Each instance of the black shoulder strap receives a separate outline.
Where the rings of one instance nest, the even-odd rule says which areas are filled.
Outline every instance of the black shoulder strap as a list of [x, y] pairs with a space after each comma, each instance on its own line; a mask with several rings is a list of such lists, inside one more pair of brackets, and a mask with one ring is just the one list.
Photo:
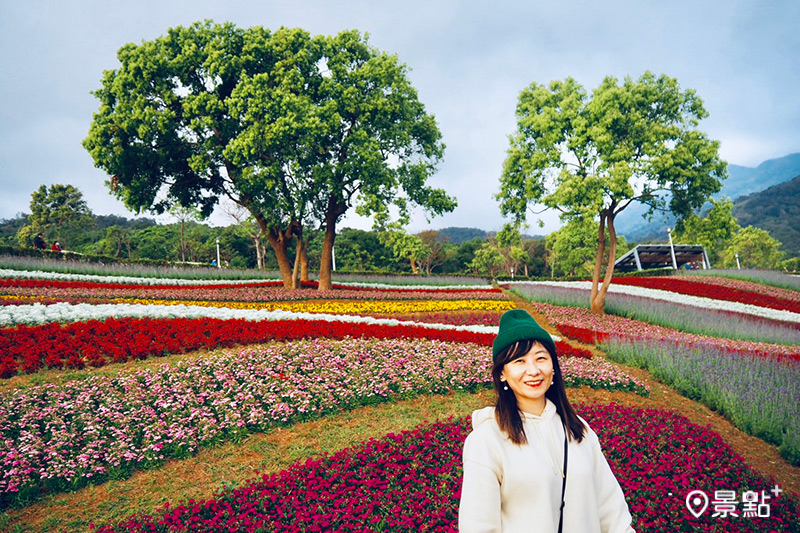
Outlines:
[[563, 511], [565, 504], [564, 498], [565, 496], [565, 490], [567, 471], [568, 459], [567, 461], [568, 452], [567, 429], [564, 425], [565, 436], [564, 441], [564, 455], [563, 470], [562, 489], [562, 493], [560, 509], [560, 516], [559, 520], [558, 533], [562, 533], [563, 521]]

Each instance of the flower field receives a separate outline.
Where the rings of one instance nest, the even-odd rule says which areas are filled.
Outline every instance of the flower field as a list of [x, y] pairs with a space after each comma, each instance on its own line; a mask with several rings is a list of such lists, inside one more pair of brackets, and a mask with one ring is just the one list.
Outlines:
[[748, 304], [775, 309], [800, 313], [800, 293], [786, 289], [777, 288], [746, 281], [715, 277], [697, 276], [685, 277], [673, 276], [668, 279], [663, 277], [621, 277], [614, 280], [614, 284], [644, 287], [688, 295]]
[[[596, 343], [608, 356], [617, 361], [647, 369], [657, 379], [674, 387], [689, 398], [700, 401], [724, 415], [741, 429], [779, 447], [781, 455], [792, 464], [800, 466], [800, 327], [793, 327], [785, 344], [773, 344], [695, 334], [634, 319], [608, 315], [598, 316], [583, 308], [554, 305], [550, 303], [534, 303], [535, 307], [565, 336], [589, 343]], [[725, 319], [714, 309], [694, 307], [695, 322], [714, 321], [719, 330], [726, 329]], [[516, 285], [518, 292], [534, 300], [540, 298], [554, 301], [552, 291], [543, 295], [544, 287]], [[658, 278], [659, 291], [667, 289], [673, 277]], [[686, 291], [687, 283], [679, 278], [676, 285], [679, 291]], [[764, 327], [760, 333], [769, 339], [775, 330]], [[727, 329], [734, 329], [741, 322], [727, 323]], [[652, 322], [670, 323], [669, 316]], [[646, 286], [656, 278], [643, 278]], [[659, 310], [663, 317], [670, 312], [663, 308]], [[640, 282], [629, 282], [637, 287]]]
[[[193, 501], [165, 508], [155, 515], [140, 514], [116, 524], [96, 529], [103, 532], [196, 531], [264, 531], [287, 532], [316, 531], [368, 532], [377, 531], [408, 532], [457, 532], [457, 506], [460, 495], [461, 446], [470, 429], [468, 419], [441, 422], [353, 447], [331, 456], [311, 460], [286, 470], [254, 481], [205, 501]], [[639, 532], [698, 531], [755, 532], [796, 531], [800, 528], [800, 508], [795, 501], [782, 497], [770, 505], [771, 519], [701, 516], [698, 520], [688, 514], [682, 495], [694, 490], [712, 491], [719, 486], [742, 493], [768, 491], [773, 483], [753, 472], [712, 432], [692, 424], [674, 413], [638, 410], [612, 405], [578, 408], [579, 414], [591, 421], [605, 447], [605, 453], [628, 498]], [[662, 437], [653, 439], [654, 430]]]
[[[751, 305], [676, 294], [667, 291], [623, 285], [618, 286], [612, 285], [606, 297], [606, 313], [624, 317], [689, 333], [747, 341], [795, 345], [800, 344], [800, 314], [782, 310], [777, 310]], [[535, 301], [570, 307], [588, 307], [589, 284], [582, 282], [541, 282], [528, 284], [514, 284], [511, 289], [524, 297]]]
[[[151, 467], [168, 457], [187, 458], [201, 446], [209, 446], [224, 440], [239, 440], [251, 432], [263, 432], [274, 426], [400, 397], [422, 394], [442, 394], [454, 390], [472, 390], [489, 384], [489, 351], [480, 345], [424, 340], [349, 340], [337, 341], [322, 339], [275, 344], [259, 349], [239, 349], [224, 354], [114, 378], [94, 378], [69, 383], [64, 387], [41, 386], [18, 390], [4, 396], [0, 409], [0, 435], [7, 446], [0, 454], [0, 464], [16, 463], [13, 468], [4, 470], [0, 483], [1, 496], [29, 499], [42, 489], [51, 492], [73, 488], [91, 480], [126, 477], [137, 467]], [[567, 384], [635, 391], [646, 394], [646, 387], [601, 360], [568, 358], [563, 370]]]
[[[485, 391], [489, 386], [490, 347], [501, 313], [516, 306], [502, 291], [486, 286], [397, 286], [350, 282], [335, 284], [333, 291], [283, 290], [271, 281], [164, 280], [1, 271], [0, 290], [0, 377], [11, 378], [0, 389], [0, 530], [14, 522], [15, 513], [70, 491], [85, 492], [109, 483], [133, 483], [137, 472], [158, 471], [171, 461], [194, 461], [199, 452], [225, 445], [242, 446], [251, 437], [348, 412], [423, 397]], [[462, 444], [469, 431], [467, 417], [423, 423], [413, 430], [347, 444], [331, 455], [318, 455], [196, 500], [179, 501], [164, 493], [161, 509], [131, 507], [126, 519], [80, 516], [74, 528], [110, 531], [456, 531]], [[778, 344], [698, 335], [617, 316], [597, 317], [576, 308], [533, 302], [536, 311], [570, 341], [557, 340], [566, 386], [622, 398], [649, 398], [649, 384], [572, 341], [598, 345], [610, 358], [643, 368], [691, 398], [709, 404], [749, 432], [779, 447], [788, 461], [799, 448], [796, 382], [800, 382], [800, 347], [793, 343]], [[683, 501], [690, 490], [725, 490], [769, 496], [776, 482], [752, 469], [711, 429], [691, 423], [669, 409], [646, 409], [603, 403], [578, 406], [598, 435], [631, 507], [636, 531], [800, 531], [797, 496], [776, 493], [769, 501], [770, 517], [693, 517]], [[764, 296], [758, 305], [777, 313], [793, 313], [791, 290], [753, 287], [754, 282], [708, 278], [694, 284]], [[699, 289], [688, 296], [706, 298]], [[55, 530], [71, 530], [63, 522]]]

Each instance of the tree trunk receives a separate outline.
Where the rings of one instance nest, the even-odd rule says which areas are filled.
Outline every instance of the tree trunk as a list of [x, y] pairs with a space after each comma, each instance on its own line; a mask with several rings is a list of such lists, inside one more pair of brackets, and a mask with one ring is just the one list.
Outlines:
[[[614, 225], [613, 205], [608, 213], [602, 213], [600, 218], [599, 231], [599, 243], [592, 283], [591, 298], [590, 302], [591, 312], [600, 315], [604, 314], [605, 297], [609, 288], [613, 275], [614, 265], [616, 250], [616, 233]], [[605, 236], [605, 223], [607, 219], [609, 232], [608, 256], [606, 262], [606, 269], [602, 284], [600, 282], [600, 274], [606, 249]]]
[[258, 234], [255, 235], [251, 234], [250, 235], [254, 242], [257, 260], [257, 266], [258, 270], [264, 270], [264, 253], [261, 246], [260, 235]]
[[311, 236], [306, 237], [301, 226], [298, 225], [298, 229], [296, 232], [296, 246], [295, 261], [293, 271], [293, 281], [295, 285], [295, 288], [302, 288], [302, 282], [308, 281], [308, 268], [307, 249]]
[[312, 237], [310, 236], [306, 237], [301, 227], [297, 233], [295, 261], [293, 271], [293, 278], [296, 284], [296, 288], [302, 288], [302, 282], [306, 282], [309, 280], [308, 275], [308, 260], [307, 253], [308, 245]]
[[257, 259], [260, 265], [260, 270], [266, 270], [266, 246], [260, 243], [259, 245], [260, 247], [259, 256]]
[[322, 248], [318, 291], [331, 290], [332, 286], [331, 274], [333, 249], [336, 232], [336, 224], [339, 217], [346, 211], [347, 207], [346, 203], [338, 202], [332, 194], [329, 198], [325, 218], [325, 231]]
[[332, 258], [332, 253], [335, 237], [335, 219], [331, 220], [326, 214], [326, 225], [322, 248], [318, 291], [331, 290], [332, 286], [331, 274]]
[[292, 271], [292, 288], [297, 289], [301, 288], [300, 273], [300, 261], [301, 257], [302, 239], [299, 235], [296, 241], [295, 254], [295, 258]]
[[287, 250], [292, 234], [292, 226], [284, 230], [274, 227], [267, 229], [264, 222], [260, 219], [258, 223], [262, 226], [269, 242], [275, 253], [282, 279], [284, 288], [288, 289], [292, 289], [292, 267]]
[[186, 256], [185, 258], [186, 253], [185, 232], [185, 227], [184, 229], [185, 221], [181, 218], [181, 229], [180, 238], [181, 258], [182, 262], [186, 262]]
[[308, 272], [308, 258], [307, 253], [308, 245], [310, 237], [305, 240], [301, 253], [300, 260], [300, 281], [305, 282], [309, 281]]

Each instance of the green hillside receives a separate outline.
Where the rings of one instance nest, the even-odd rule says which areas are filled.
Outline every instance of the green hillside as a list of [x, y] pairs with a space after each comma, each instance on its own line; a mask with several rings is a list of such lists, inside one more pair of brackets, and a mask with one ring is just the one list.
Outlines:
[[800, 257], [800, 175], [791, 180], [768, 188], [768, 189], [739, 198], [734, 204], [733, 213], [739, 223], [743, 227], [750, 225], [760, 228], [769, 232], [772, 237], [783, 243], [782, 250], [786, 252], [788, 256]]

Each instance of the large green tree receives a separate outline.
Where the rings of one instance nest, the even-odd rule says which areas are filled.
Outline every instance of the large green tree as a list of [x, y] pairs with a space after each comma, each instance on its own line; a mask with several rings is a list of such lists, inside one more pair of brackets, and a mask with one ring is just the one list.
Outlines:
[[321, 224], [325, 231], [322, 252], [319, 282], [320, 289], [330, 288], [330, 259], [335, 237], [336, 224], [353, 203], [358, 214], [368, 216], [386, 211], [391, 204], [398, 208], [401, 220], [407, 218], [409, 206], [419, 206], [429, 215], [437, 215], [454, 210], [457, 202], [442, 190], [426, 185], [427, 179], [435, 170], [444, 150], [440, 132], [433, 116], [428, 114], [407, 77], [407, 69], [396, 57], [371, 48], [357, 32], [350, 31], [326, 39], [326, 65], [330, 74], [324, 80], [325, 105], [323, 115], [327, 119], [328, 129], [325, 142], [324, 161], [316, 175], [323, 186], [324, 211]]
[[720, 253], [730, 245], [733, 238], [741, 228], [733, 214], [733, 202], [726, 197], [717, 201], [711, 198], [710, 202], [712, 206], [703, 217], [693, 213], [678, 223], [673, 239], [676, 243], [687, 244], [703, 244], [711, 264], [716, 265], [721, 258]]
[[[680, 220], [700, 208], [711, 194], [718, 192], [727, 173], [726, 165], [718, 156], [719, 143], [709, 139], [697, 129], [700, 120], [707, 116], [701, 100], [693, 90], [682, 90], [676, 79], [647, 72], [637, 80], [628, 77], [621, 81], [607, 76], [591, 96], [572, 78], [544, 85], [533, 83], [521, 92], [517, 107], [517, 131], [511, 137], [498, 195], [502, 214], [522, 222], [535, 204], [561, 211], [562, 221], [590, 217], [598, 220], [597, 235], [598, 245], [593, 274], [591, 310], [603, 314], [606, 293], [612, 279], [616, 244], [615, 217], [634, 201], [648, 206], [647, 217], [658, 211], [672, 211]], [[605, 274], [600, 281], [605, 256]], [[606, 227], [610, 238], [606, 243]]]
[[406, 75], [406, 68], [396, 57], [371, 48], [363, 35], [351, 30], [332, 37], [313, 37], [301, 29], [240, 28], [208, 21], [169, 30], [167, 35], [138, 45], [128, 44], [119, 51], [120, 68], [105, 73], [101, 89], [95, 92], [101, 103], [84, 144], [98, 165], [112, 177], [107, 182], [113, 193], [135, 211], [163, 212], [172, 205], [197, 206], [206, 217], [223, 196], [248, 210], [261, 227], [274, 251], [286, 287], [297, 283], [287, 249], [291, 242], [297, 243], [295, 266], [312, 234], [303, 228], [324, 230], [325, 237], [320, 264], [320, 289], [330, 289], [330, 261], [337, 223], [353, 204], [363, 215], [396, 203], [403, 212], [410, 201], [435, 215], [453, 209], [456, 203], [441, 190], [428, 187], [426, 181], [442, 155], [441, 135], [432, 116], [426, 113]]
[[28, 225], [21, 228], [18, 234], [18, 240], [23, 247], [30, 247], [31, 237], [41, 232], [48, 240], [59, 240], [62, 246], [67, 246], [75, 235], [92, 225], [93, 221], [92, 214], [80, 190], [71, 185], [54, 184], [49, 186], [42, 185], [32, 193], [30, 203], [31, 213], [28, 217]]
[[732, 237], [730, 245], [722, 251], [721, 255], [723, 262], [723, 266], [730, 268], [739, 267], [757, 269], [778, 269], [786, 253], [779, 250], [781, 243], [775, 239], [765, 230], [751, 226], [747, 226], [739, 231]]

